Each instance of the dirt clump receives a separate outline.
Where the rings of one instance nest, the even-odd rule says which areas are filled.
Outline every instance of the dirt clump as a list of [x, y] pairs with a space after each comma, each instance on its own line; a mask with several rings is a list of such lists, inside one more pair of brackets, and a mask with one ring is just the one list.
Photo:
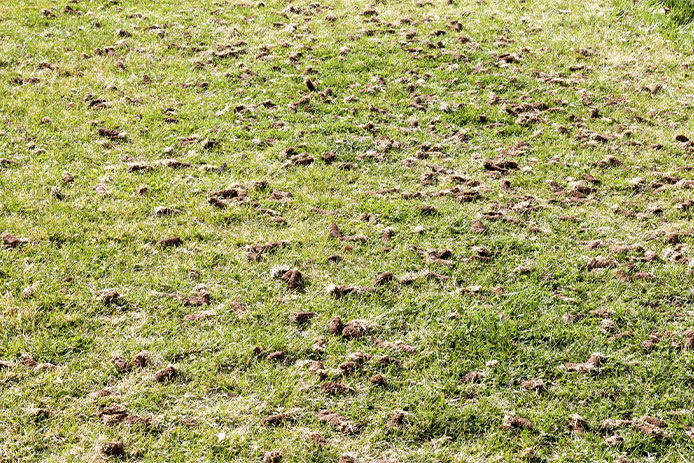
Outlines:
[[171, 364], [163, 369], [156, 372], [153, 377], [154, 381], [162, 383], [173, 380], [178, 374], [178, 369]]
[[20, 239], [10, 233], [5, 233], [2, 237], [3, 244], [5, 248], [17, 248], [22, 245], [25, 241], [25, 240]]
[[110, 457], [121, 458], [125, 456], [125, 447], [123, 443], [119, 441], [114, 441], [112, 442], [107, 442], [102, 445], [101, 451], [105, 456]]
[[373, 376], [372, 376], [368, 379], [369, 383], [374, 386], [385, 386], [386, 384], [386, 378], [381, 374], [377, 374]]
[[274, 414], [266, 416], [261, 420], [261, 424], [268, 425], [273, 425], [278, 424], [287, 420], [290, 418], [290, 415], [286, 413], [277, 413], [279, 414]]
[[593, 371], [599, 367], [604, 361], [604, 356], [597, 353], [595, 353], [590, 356], [586, 362], [580, 363], [573, 363], [569, 362], [564, 365], [568, 371], [579, 372], [584, 373]]
[[390, 427], [397, 428], [402, 427], [405, 421], [406, 415], [403, 411], [398, 411], [393, 414], [390, 418], [388, 424]]
[[506, 415], [503, 420], [502, 427], [506, 429], [532, 429], [533, 427], [532, 423], [528, 419], [514, 416]]
[[181, 245], [183, 241], [181, 237], [177, 236], [166, 238], [160, 240], [156, 243], [158, 246], [167, 247], [173, 247]]
[[331, 335], [332, 334], [337, 334], [341, 332], [343, 328], [343, 324], [342, 320], [339, 316], [335, 316], [330, 319], [328, 329]]
[[316, 416], [319, 421], [324, 422], [329, 424], [339, 431], [346, 434], [353, 433], [356, 429], [355, 425], [348, 419], [338, 413], [327, 410], [320, 410]]
[[322, 384], [320, 388], [322, 393], [329, 395], [341, 395], [347, 393], [350, 389], [344, 383], [338, 382], [327, 382]]
[[120, 371], [127, 372], [131, 370], [132, 368], [132, 364], [126, 359], [120, 356], [116, 355], [111, 358], [111, 361], [115, 368], [119, 370]]
[[539, 392], [545, 388], [545, 384], [542, 379], [536, 378], [537, 379], [525, 380], [521, 383], [521, 388], [531, 391]]
[[279, 463], [283, 460], [283, 455], [280, 451], [276, 450], [271, 450], [273, 451], [266, 452], [263, 457], [263, 463]]

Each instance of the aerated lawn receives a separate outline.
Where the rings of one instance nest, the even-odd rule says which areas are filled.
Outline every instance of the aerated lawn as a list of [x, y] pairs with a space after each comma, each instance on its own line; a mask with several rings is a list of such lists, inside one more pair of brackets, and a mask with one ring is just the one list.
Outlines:
[[45, 461], [430, 463], [465, 462], [692, 462], [694, 455], [694, 62], [691, 30], [684, 2], [672, 1], [669, 12], [656, 2], [624, 0], [288, 1], [272, 0], [2, 0], [0, 9], [0, 462]]

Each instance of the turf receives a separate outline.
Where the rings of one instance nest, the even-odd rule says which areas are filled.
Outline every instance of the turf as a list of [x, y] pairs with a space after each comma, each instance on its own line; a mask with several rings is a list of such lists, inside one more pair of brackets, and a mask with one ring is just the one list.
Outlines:
[[688, 462], [694, 453], [694, 295], [692, 291], [694, 150], [692, 58], [681, 28], [677, 40], [655, 25], [652, 9], [628, 1], [434, 1], [326, 2], [167, 0], [76, 1], [6, 0], [0, 4], [0, 370], [0, 461], [139, 461], [328, 462], [631, 461]]
[[671, 14], [673, 21], [678, 24], [687, 24], [694, 21], [694, 3], [686, 0], [665, 0], [660, 2], [663, 7], [667, 8], [666, 14]]

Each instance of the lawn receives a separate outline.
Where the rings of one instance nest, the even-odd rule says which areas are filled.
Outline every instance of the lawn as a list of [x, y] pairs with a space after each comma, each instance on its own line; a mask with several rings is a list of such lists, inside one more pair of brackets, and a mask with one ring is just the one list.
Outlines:
[[0, 462], [43, 461], [438, 463], [459, 462], [692, 462], [694, 455], [694, 89], [691, 22], [670, 19], [686, 13], [687, 1], [665, 13], [653, 2], [622, 0], [245, 1], [239, 0], [3, 0], [0, 11]]

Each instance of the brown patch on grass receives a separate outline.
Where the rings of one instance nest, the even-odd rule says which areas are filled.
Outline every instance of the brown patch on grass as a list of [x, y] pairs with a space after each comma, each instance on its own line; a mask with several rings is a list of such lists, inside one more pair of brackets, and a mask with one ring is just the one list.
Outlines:
[[3, 244], [5, 248], [17, 248], [22, 245], [25, 241], [25, 240], [20, 239], [13, 235], [9, 233], [5, 233], [2, 237]]
[[320, 410], [316, 416], [319, 421], [327, 423], [332, 426], [340, 432], [347, 434], [355, 432], [356, 428], [350, 420], [343, 416], [338, 413], [327, 410]]
[[341, 318], [339, 316], [335, 316], [330, 319], [328, 329], [330, 334], [336, 334], [341, 332], [343, 327], [343, 323]]
[[619, 428], [627, 426], [630, 426], [635, 422], [632, 420], [614, 419], [610, 418], [601, 421], [599, 425], [600, 430], [606, 432], [611, 432]]
[[471, 228], [471, 232], [476, 234], [480, 234], [486, 232], [486, 228], [484, 224], [481, 220], [476, 220], [472, 222]]
[[182, 241], [181, 237], [177, 236], [173, 236], [175, 237], [171, 237], [159, 240], [156, 244], [159, 246], [166, 247], [173, 247], [181, 245], [183, 241]]
[[324, 377], [327, 373], [325, 369], [324, 365], [321, 361], [317, 360], [312, 360], [308, 361], [309, 370], [313, 373], [320, 377]]
[[296, 289], [302, 287], [304, 284], [304, 279], [302, 273], [298, 270], [288, 270], [279, 278], [286, 282], [289, 289]]
[[649, 272], [637, 272], [633, 274], [633, 279], [635, 280], [652, 281], [656, 279], [656, 277], [653, 273]]
[[212, 194], [208, 199], [208, 203], [219, 208], [223, 208], [232, 203], [241, 203], [246, 202], [249, 200], [247, 196], [246, 190], [239, 187], [235, 187], [213, 192]]
[[628, 331], [615, 334], [606, 339], [609, 341], [613, 341], [619, 339], [625, 338], [632, 337], [635, 335], [634, 331], [630, 330], [628, 330]]
[[104, 304], [109, 305], [117, 303], [121, 301], [121, 295], [116, 291], [112, 289], [105, 289], [98, 292], [98, 295], [100, 299]]
[[632, 281], [632, 277], [623, 269], [618, 269], [613, 272], [614, 277], [619, 281], [627, 283]]
[[260, 261], [263, 254], [273, 252], [277, 250], [288, 246], [288, 242], [284, 241], [280, 241], [276, 242], [272, 242], [262, 245], [254, 245], [245, 247], [246, 256], [249, 261]]
[[23, 165], [17, 161], [11, 159], [5, 158], [0, 158], [0, 167], [9, 167]]
[[665, 437], [665, 433], [663, 429], [655, 424], [644, 420], [644, 423], [637, 423], [633, 424], [634, 428], [640, 431], [644, 434], [655, 439], [660, 440]]
[[347, 360], [347, 361], [341, 363], [337, 368], [340, 374], [344, 375], [348, 375], [354, 372], [358, 369], [359, 365], [355, 361], [351, 360]]
[[131, 426], [142, 426], [146, 428], [150, 428], [154, 423], [153, 419], [149, 417], [145, 417], [137, 415], [130, 415], [125, 419], [124, 424]]
[[127, 164], [127, 170], [129, 173], [140, 172], [149, 172], [154, 170], [154, 167], [143, 162], [132, 162]]
[[323, 353], [327, 344], [326, 340], [322, 338], [320, 338], [315, 341], [311, 348], [313, 352], [319, 353]]
[[596, 166], [603, 168], [621, 166], [622, 162], [620, 160], [613, 156], [606, 156], [606, 157], [596, 162]]
[[27, 353], [22, 353], [20, 357], [21, 362], [26, 368], [31, 369], [36, 371], [49, 370], [56, 368], [54, 364], [46, 362], [40, 362], [42, 363], [37, 362], [31, 354]]
[[312, 433], [310, 436], [311, 441], [316, 445], [321, 446], [326, 446], [329, 444], [328, 440], [318, 433]]
[[44, 419], [50, 417], [52, 414], [50, 410], [46, 408], [29, 408], [27, 411], [28, 415], [35, 419]]
[[370, 329], [370, 325], [367, 321], [363, 320], [355, 319], [357, 320], [352, 320], [347, 323], [342, 330], [342, 334], [345, 338], [352, 339], [360, 338], [367, 334]]
[[497, 254], [496, 252], [484, 247], [478, 246], [473, 246], [471, 249], [473, 253], [472, 258], [479, 260], [489, 260]]
[[101, 447], [101, 453], [108, 457], [121, 458], [125, 456], [125, 448], [123, 443], [119, 441], [114, 441], [112, 442], [108, 442], [104, 443]]
[[611, 435], [613, 436], [608, 436], [603, 439], [606, 445], [614, 447], [620, 445], [623, 441], [623, 437], [618, 435]]
[[381, 272], [376, 276], [375, 280], [375, 284], [378, 285], [382, 285], [387, 283], [393, 281], [395, 277], [394, 277], [393, 273], [389, 272]]
[[391, 241], [395, 234], [395, 229], [391, 228], [393, 227], [388, 227], [383, 230], [381, 239], [384, 243], [385, 242]]
[[273, 190], [270, 196], [269, 197], [270, 200], [275, 201], [286, 203], [291, 201], [293, 197], [293, 193], [277, 190]]
[[393, 414], [389, 420], [388, 424], [390, 427], [397, 428], [402, 427], [404, 424], [406, 416], [404, 412], [400, 411], [398, 411]]
[[612, 310], [604, 308], [603, 308], [592, 310], [588, 313], [593, 316], [603, 318], [610, 318], [615, 314]]
[[533, 427], [532, 423], [528, 419], [514, 416], [506, 415], [503, 420], [502, 427], [506, 429], [532, 429]]
[[193, 321], [204, 320], [215, 316], [217, 314], [213, 311], [202, 311], [202, 312], [187, 314], [183, 317], [184, 321], [192, 322]]
[[116, 404], [105, 408], [101, 410], [97, 413], [98, 418], [105, 424], [108, 426], [114, 426], [123, 422], [129, 415], [126, 409], [120, 405]]
[[616, 265], [617, 262], [611, 258], [600, 257], [596, 257], [590, 259], [587, 264], [587, 268], [590, 270], [595, 269], [606, 268], [611, 266]]
[[343, 234], [341, 230], [336, 223], [332, 223], [328, 225], [329, 232], [331, 237], [335, 238], [340, 239], [342, 238]]
[[331, 151], [328, 151], [321, 156], [321, 158], [326, 164], [330, 164], [335, 161], [337, 157], [335, 153]]
[[604, 361], [604, 357], [600, 354], [594, 352], [585, 363], [566, 363], [565, 368], [569, 371], [587, 373], [585, 372], [590, 372], [598, 368], [600, 364]]
[[420, 251], [424, 257], [426, 263], [434, 263], [447, 266], [453, 265], [451, 259], [452, 255], [452, 251], [448, 249], [434, 249], [430, 250], [422, 250]]
[[235, 315], [240, 316], [247, 312], [247, 307], [242, 303], [238, 301], [233, 301], [230, 303], [232, 310], [237, 314]]
[[294, 314], [291, 316], [291, 320], [295, 323], [300, 325], [303, 324], [307, 323], [316, 315], [315, 312], [305, 311], [301, 311], [303, 312], [298, 312]]
[[531, 390], [537, 392], [539, 392], [545, 389], [545, 384], [543, 380], [539, 378], [528, 380], [524, 380], [521, 384], [521, 388], [527, 390]]
[[424, 215], [434, 215], [438, 213], [438, 211], [436, 207], [429, 205], [424, 205], [419, 207], [420, 212]]
[[569, 421], [571, 429], [574, 434], [578, 434], [585, 433], [588, 428], [588, 424], [584, 418], [577, 414], [574, 414], [569, 417]]
[[412, 346], [407, 344], [402, 341], [396, 341], [392, 342], [372, 337], [371, 340], [376, 346], [383, 348], [390, 348], [399, 350], [405, 352], [409, 353], [413, 353], [416, 349]]
[[434, 272], [427, 269], [423, 269], [416, 272], [411, 272], [407, 274], [400, 278], [399, 283], [404, 286], [412, 284], [418, 280], [426, 278], [440, 281], [444, 281], [451, 280], [452, 277]]
[[277, 413], [279, 414], [274, 414], [266, 416], [261, 420], [261, 424], [266, 425], [274, 425], [279, 424], [286, 421], [292, 417], [287, 413]]
[[281, 361], [285, 359], [286, 355], [284, 351], [276, 351], [271, 353], [266, 356], [266, 360], [273, 361]]
[[155, 373], [153, 377], [154, 381], [159, 382], [165, 382], [173, 380], [178, 374], [178, 369], [172, 365], [170, 365]]
[[514, 161], [501, 158], [497, 157], [497, 158], [483, 161], [483, 167], [488, 171], [493, 172], [506, 173], [510, 171], [518, 168], [518, 164]]
[[133, 363], [136, 367], [140, 368], [144, 368], [147, 364], [147, 354], [144, 352], [140, 352], [133, 357]]
[[92, 397], [95, 398], [100, 398], [118, 396], [118, 394], [114, 392], [109, 389], [102, 389], [95, 392], [89, 395]]
[[280, 451], [276, 450], [271, 450], [273, 451], [266, 452], [263, 457], [263, 463], [279, 463], [282, 461], [283, 457], [282, 453]]
[[307, 77], [304, 79], [304, 83], [309, 91], [314, 92], [317, 90], [315, 85], [311, 79]]
[[654, 349], [657, 346], [660, 341], [660, 335], [656, 333], [651, 333], [648, 339], [642, 342], [641, 345], [646, 351]]
[[322, 384], [320, 388], [322, 393], [329, 395], [340, 395], [345, 394], [349, 391], [349, 387], [343, 383], [339, 382], [327, 382]]
[[158, 217], [169, 216], [179, 214], [183, 213], [182, 212], [181, 210], [164, 206], [161, 206], [154, 209], [153, 214]]
[[474, 371], [472, 371], [468, 373], [463, 377], [463, 382], [470, 383], [478, 383], [482, 381], [486, 375], [482, 372]]
[[182, 297], [181, 299], [184, 305], [190, 307], [199, 307], [206, 306], [210, 304], [210, 294], [204, 291], [201, 291], [196, 294], [190, 295], [192, 296]]
[[353, 242], [364, 243], [368, 242], [368, 238], [364, 235], [350, 235], [348, 236], [344, 236], [340, 239], [345, 242]]
[[127, 372], [131, 370], [132, 368], [132, 364], [126, 359], [120, 356], [116, 356], [111, 357], [111, 361], [115, 368], [119, 370], [120, 371]]
[[327, 289], [329, 294], [337, 299], [344, 297], [351, 294], [359, 294], [373, 291], [369, 288], [365, 288], [361, 286], [353, 285], [339, 285], [341, 286], [333, 285], [329, 285]]
[[99, 136], [115, 141], [123, 141], [127, 140], [127, 135], [115, 129], [104, 128], [98, 128], [97, 132], [98, 132]]

